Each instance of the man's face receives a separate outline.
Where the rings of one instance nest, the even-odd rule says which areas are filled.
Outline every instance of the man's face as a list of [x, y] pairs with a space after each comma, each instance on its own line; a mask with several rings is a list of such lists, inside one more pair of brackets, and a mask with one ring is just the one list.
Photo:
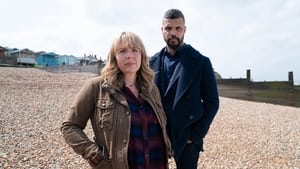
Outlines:
[[161, 29], [163, 36], [164, 39], [167, 44], [168, 47], [174, 50], [178, 49], [181, 44], [183, 43], [185, 31], [186, 31], [186, 27], [183, 18], [169, 19], [164, 18], [163, 20]]

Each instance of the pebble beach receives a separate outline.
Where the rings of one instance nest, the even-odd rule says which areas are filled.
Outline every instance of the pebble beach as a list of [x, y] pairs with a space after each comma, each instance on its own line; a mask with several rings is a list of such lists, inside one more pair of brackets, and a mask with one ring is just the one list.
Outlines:
[[[91, 73], [51, 73], [43, 70], [32, 68], [20, 68], [0, 67], [0, 169], [61, 169], [90, 168], [87, 162], [74, 152], [64, 141], [60, 131], [60, 127], [70, 104], [73, 98], [87, 79], [98, 75]], [[220, 97], [220, 108], [204, 141], [204, 147], [205, 151], [201, 153], [199, 163], [199, 168], [210, 169], [251, 169], [300, 169], [300, 108], [263, 103], [253, 102]], [[85, 130], [89, 137], [92, 137], [92, 131], [89, 123]], [[170, 163], [170, 168], [174, 168], [174, 164]]]

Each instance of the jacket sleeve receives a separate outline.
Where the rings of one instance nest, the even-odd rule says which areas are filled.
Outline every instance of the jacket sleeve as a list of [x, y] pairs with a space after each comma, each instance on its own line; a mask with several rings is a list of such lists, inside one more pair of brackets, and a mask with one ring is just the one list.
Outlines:
[[95, 93], [96, 93], [95, 89], [95, 85], [93, 85], [92, 80], [88, 80], [90, 81], [86, 82], [74, 99], [70, 107], [66, 118], [61, 127], [61, 131], [66, 142], [76, 153], [82, 155], [84, 159], [88, 160], [89, 159], [97, 154], [99, 150], [98, 146], [94, 142], [90, 141], [86, 134], [83, 131], [86, 126], [87, 122], [94, 112], [95, 110]]

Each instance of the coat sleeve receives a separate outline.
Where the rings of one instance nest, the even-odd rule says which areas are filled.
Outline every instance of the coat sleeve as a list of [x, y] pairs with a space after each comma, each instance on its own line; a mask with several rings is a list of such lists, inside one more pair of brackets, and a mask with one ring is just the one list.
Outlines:
[[87, 122], [95, 110], [95, 92], [96, 94], [95, 87], [90, 79], [88, 82], [86, 82], [74, 99], [70, 107], [67, 115], [64, 121], [61, 126], [61, 131], [66, 142], [76, 153], [82, 155], [84, 159], [88, 160], [90, 158], [94, 156], [98, 153], [99, 149], [97, 145], [94, 142], [90, 141], [86, 134], [83, 131], [86, 126]]
[[215, 77], [211, 62], [210, 62], [209, 58], [206, 58], [205, 62], [203, 65], [201, 83], [201, 96], [203, 107], [203, 115], [198, 124], [202, 124], [200, 126], [202, 127], [198, 128], [195, 128], [197, 135], [195, 134], [191, 137], [196, 137], [190, 139], [195, 140], [202, 140], [205, 136], [206, 135], [215, 116], [219, 108], [219, 98], [216, 80]]

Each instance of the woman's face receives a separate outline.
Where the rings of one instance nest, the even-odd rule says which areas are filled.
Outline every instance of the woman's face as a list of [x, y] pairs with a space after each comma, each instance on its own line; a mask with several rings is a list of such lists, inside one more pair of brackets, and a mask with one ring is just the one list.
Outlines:
[[134, 74], [140, 69], [141, 63], [141, 57], [142, 57], [140, 52], [139, 49], [135, 48], [129, 48], [127, 44], [126, 47], [124, 43], [122, 43], [117, 47], [116, 56], [117, 64], [120, 69], [125, 75]]

